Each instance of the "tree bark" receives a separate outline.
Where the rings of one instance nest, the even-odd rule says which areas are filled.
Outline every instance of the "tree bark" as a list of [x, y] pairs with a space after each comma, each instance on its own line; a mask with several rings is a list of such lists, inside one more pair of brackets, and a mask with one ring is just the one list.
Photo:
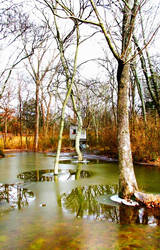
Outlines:
[[55, 162], [54, 167], [54, 174], [57, 175], [58, 175], [58, 171], [60, 154], [62, 142], [62, 138], [64, 125], [64, 121], [65, 109], [69, 98], [71, 94], [72, 89], [75, 78], [76, 73], [77, 69], [77, 63], [79, 47], [79, 38], [80, 40], [79, 33], [79, 26], [77, 22], [74, 23], [74, 26], [72, 30], [68, 35], [66, 38], [68, 38], [72, 35], [76, 28], [76, 45], [74, 57], [73, 70], [72, 74], [70, 74], [70, 70], [69, 70], [67, 61], [65, 57], [64, 51], [65, 51], [64, 47], [65, 41], [66, 39], [63, 40], [61, 39], [59, 29], [56, 20], [56, 13], [54, 13], [54, 18], [57, 34], [57, 42], [59, 49], [60, 53], [60, 57], [62, 64], [63, 69], [65, 74], [66, 80], [66, 84], [67, 90], [64, 102], [63, 103], [62, 111], [61, 115], [60, 128], [59, 133], [57, 150]]
[[82, 119], [80, 110], [78, 110], [76, 105], [73, 93], [73, 92], [72, 90], [71, 97], [74, 111], [76, 114], [78, 122], [78, 127], [76, 135], [75, 145], [75, 149], [78, 156], [78, 161], [83, 161], [83, 156], [81, 151], [80, 150], [80, 138], [82, 130]]
[[45, 136], [48, 134], [49, 122], [50, 109], [52, 98], [53, 95], [49, 93], [49, 101], [47, 106], [47, 110], [46, 121], [45, 132]]
[[120, 172], [119, 183], [119, 196], [122, 198], [131, 198], [136, 190], [138, 189], [134, 171], [132, 157], [130, 141], [129, 120], [128, 110], [129, 88], [129, 71], [130, 67], [129, 63], [123, 64], [123, 62], [119, 60], [118, 69], [118, 76], [117, 74], [118, 81], [118, 145], [119, 167]]
[[139, 96], [141, 101], [142, 108], [142, 112], [145, 125], [146, 127], [147, 122], [146, 117], [146, 113], [145, 104], [142, 88], [141, 83], [138, 77], [136, 70], [135, 65], [132, 65], [131, 67], [136, 83], [138, 91]]
[[56, 157], [54, 167], [54, 174], [57, 175], [58, 175], [59, 160], [60, 156], [61, 148], [62, 144], [62, 140], [64, 125], [65, 111], [67, 103], [71, 93], [72, 88], [72, 84], [70, 84], [70, 87], [67, 92], [63, 105], [62, 110], [60, 123], [60, 127], [58, 139], [58, 143]]
[[121, 56], [118, 61], [118, 69], [117, 73], [118, 87], [118, 108], [117, 112], [118, 122], [117, 124], [118, 128], [118, 133], [117, 137], [118, 141], [118, 146], [119, 168], [120, 173], [119, 180], [119, 197], [126, 199], [134, 197], [134, 193], [138, 188], [133, 166], [133, 162], [132, 158], [130, 137], [129, 122], [128, 106], [129, 102], [129, 97], [130, 75], [130, 58], [132, 49], [131, 44], [131, 40], [133, 33], [135, 20], [137, 12], [138, 2], [137, 0], [128, 0], [124, 6], [123, 12], [122, 35], [122, 45]]
[[8, 117], [7, 110], [4, 118], [4, 149], [6, 146], [7, 137], [8, 129], [8, 119], [7, 115]]
[[43, 103], [43, 99], [42, 97], [41, 104], [41, 109], [42, 117], [42, 121], [43, 125], [42, 123], [43, 131], [43, 136], [47, 137], [46, 136], [46, 128], [45, 115], [45, 111]]
[[34, 149], [36, 153], [38, 149], [39, 131], [39, 92], [40, 86], [39, 82], [37, 83], [36, 81], [36, 112], [35, 127], [35, 134]]
[[20, 148], [22, 148], [22, 92], [20, 83], [19, 82], [18, 93], [19, 107], [19, 118], [20, 132]]
[[78, 161], [83, 161], [83, 156], [81, 151], [80, 150], [80, 139], [82, 128], [82, 121], [81, 117], [79, 118], [78, 119], [78, 127], [76, 137], [75, 146], [76, 152], [78, 156]]

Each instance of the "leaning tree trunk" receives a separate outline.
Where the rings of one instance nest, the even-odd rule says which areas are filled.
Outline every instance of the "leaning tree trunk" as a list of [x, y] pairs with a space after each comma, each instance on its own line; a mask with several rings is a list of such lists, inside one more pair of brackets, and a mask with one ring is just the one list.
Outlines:
[[60, 156], [61, 149], [62, 143], [62, 139], [64, 126], [65, 112], [66, 107], [68, 100], [69, 99], [72, 88], [72, 84], [70, 84], [70, 88], [67, 91], [65, 99], [63, 103], [62, 111], [61, 115], [60, 126], [58, 140], [57, 150], [55, 162], [54, 169], [54, 174], [57, 175], [58, 175], [59, 160]]
[[57, 175], [58, 175], [58, 171], [60, 154], [62, 142], [62, 137], [63, 133], [64, 123], [65, 109], [69, 98], [71, 94], [72, 89], [75, 78], [76, 73], [77, 69], [78, 50], [79, 48], [79, 27], [77, 23], [75, 23], [72, 31], [67, 36], [68, 39], [72, 34], [76, 28], [76, 47], [75, 51], [74, 60], [73, 71], [71, 75], [68, 66], [68, 64], [65, 57], [64, 50], [64, 40], [61, 39], [59, 29], [57, 25], [56, 18], [55, 14], [54, 17], [54, 18], [57, 34], [57, 41], [60, 53], [60, 57], [62, 64], [63, 69], [65, 74], [66, 80], [67, 91], [63, 105], [62, 109], [60, 127], [58, 141], [57, 151], [56, 156], [54, 168], [54, 174]]
[[129, 88], [129, 70], [130, 68], [129, 63], [123, 64], [123, 62], [119, 60], [118, 71], [118, 76], [117, 74], [118, 80], [118, 145], [119, 167], [120, 172], [119, 183], [119, 196], [123, 198], [129, 198], [133, 196], [134, 192], [138, 189], [134, 171], [132, 158], [130, 141], [129, 120], [128, 110]]

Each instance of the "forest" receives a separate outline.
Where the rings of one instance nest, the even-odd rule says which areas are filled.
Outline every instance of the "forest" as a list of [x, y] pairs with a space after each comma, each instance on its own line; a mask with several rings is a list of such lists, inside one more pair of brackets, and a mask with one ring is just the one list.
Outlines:
[[160, 0], [14, 0], [1, 0], [0, 9], [0, 193], [0, 249], [21, 249], [25, 250], [42, 249], [89, 250], [106, 249], [160, 249], [160, 94], [160, 52], [159, 48], [160, 32]]
[[58, 168], [59, 155], [61, 151], [74, 151], [69, 135], [70, 125], [77, 124], [78, 130], [75, 145], [79, 160], [82, 160], [82, 155], [79, 147], [81, 130], [85, 128], [87, 135], [87, 150], [119, 159], [120, 165], [132, 166], [132, 156], [134, 162], [155, 162], [159, 165], [160, 147], [160, 81], [158, 41], [159, 37], [159, 25], [158, 21], [159, 3], [147, 0], [136, 1], [105, 1], [97, 0], [65, 1], [39, 0], [22, 2], [18, 0], [4, 0], [0, 10], [1, 48], [1, 60], [0, 77], [1, 81], [0, 104], [0, 142], [1, 151], [8, 149], [18, 149], [32, 151], [48, 151], [57, 152], [55, 168]]

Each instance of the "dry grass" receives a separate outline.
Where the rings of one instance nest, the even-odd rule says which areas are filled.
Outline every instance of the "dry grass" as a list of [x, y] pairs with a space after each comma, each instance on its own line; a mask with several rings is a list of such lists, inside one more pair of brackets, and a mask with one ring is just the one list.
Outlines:
[[135, 127], [131, 134], [132, 151], [134, 160], [139, 161], [145, 161], [143, 162], [152, 161], [158, 160], [157, 159], [160, 154], [160, 129], [159, 125], [160, 123], [155, 123], [154, 119], [150, 117], [148, 120], [147, 126], [146, 128], [142, 120], [140, 119], [136, 121]]
[[[143, 121], [140, 117], [137, 117], [131, 129], [131, 141], [133, 157], [134, 161], [146, 162], [151, 161], [156, 161], [160, 155], [160, 118], [156, 120], [152, 117], [148, 117], [147, 126], [146, 128]], [[97, 150], [100, 154], [104, 154], [110, 157], [117, 158], [118, 155], [117, 150], [117, 131], [116, 127], [111, 124], [104, 127], [99, 127], [98, 136], [98, 140], [94, 129], [88, 129], [87, 134], [87, 143], [89, 146], [90, 151]], [[24, 149], [33, 150], [34, 142], [34, 136], [22, 136], [22, 147], [21, 145], [21, 141], [19, 136], [13, 136], [11, 133], [6, 139], [5, 148], [12, 149]], [[58, 134], [59, 130], [56, 128], [46, 136], [42, 136], [42, 132], [39, 137], [39, 151], [45, 151], [49, 150], [56, 151], [57, 147], [58, 138]], [[69, 138], [69, 131], [66, 129], [63, 136], [62, 148], [67, 148], [71, 147], [71, 142]], [[4, 139], [2, 136], [0, 139], [0, 148], [4, 149]]]
[[0, 147], [8, 149], [30, 149], [30, 151], [33, 147], [34, 137], [32, 136], [22, 136], [22, 146], [21, 144], [21, 140], [20, 136], [8, 136], [7, 135], [6, 140], [4, 143], [4, 139], [1, 139], [0, 143]]
[[114, 157], [117, 158], [117, 131], [116, 127], [112, 126], [107, 126], [107, 127], [99, 129], [98, 137], [98, 141], [96, 135], [94, 131], [88, 131], [87, 136], [87, 143], [89, 144], [90, 150], [97, 150], [100, 154], [104, 154], [110, 157]]
[[[131, 140], [132, 152], [134, 161], [145, 162], [152, 161], [157, 161], [157, 160], [160, 155], [160, 119], [157, 118], [156, 120], [152, 117], [148, 117], [147, 123], [147, 127], [146, 128], [142, 118], [138, 116], [134, 122], [134, 127], [131, 128]], [[118, 153], [117, 152], [117, 131], [115, 126], [105, 126], [107, 127], [100, 128], [99, 131], [98, 137], [99, 139], [97, 143], [95, 132], [93, 130], [89, 131], [88, 132], [88, 142], [91, 150], [98, 150], [100, 153], [105, 154], [112, 157], [117, 157]]]

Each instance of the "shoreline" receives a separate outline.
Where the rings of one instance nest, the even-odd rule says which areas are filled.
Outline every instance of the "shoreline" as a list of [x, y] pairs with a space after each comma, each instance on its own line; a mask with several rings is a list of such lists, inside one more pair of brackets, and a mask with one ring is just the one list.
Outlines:
[[[133, 161], [133, 164], [136, 165], [140, 165], [148, 167], [160, 167], [160, 156], [157, 161], [152, 162], [148, 161], [150, 162], [139, 162]], [[105, 155], [94, 154], [96, 153], [94, 151], [92, 152], [87, 153], [88, 157], [90, 155], [92, 155], [96, 156], [97, 159], [102, 159], [110, 162], [114, 161], [112, 162], [118, 162], [118, 160], [107, 156]], [[4, 154], [9, 153], [14, 153], [18, 152], [16, 153], [23, 152], [34, 152], [34, 151], [26, 149], [5, 149], [3, 150]], [[47, 153], [51, 152], [56, 153], [51, 150], [47, 150], [45, 151], [39, 151], [36, 153]], [[67, 152], [70, 153], [76, 152], [72, 150], [67, 150], [67, 151], [64, 149], [62, 149], [61, 153]]]

